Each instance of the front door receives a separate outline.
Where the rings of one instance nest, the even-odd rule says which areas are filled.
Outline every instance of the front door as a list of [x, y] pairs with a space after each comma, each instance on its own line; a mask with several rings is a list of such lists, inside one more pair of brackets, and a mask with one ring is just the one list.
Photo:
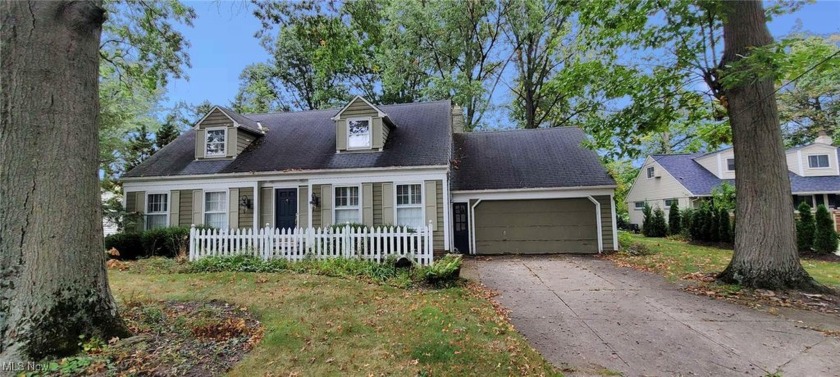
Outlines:
[[453, 226], [454, 246], [461, 254], [469, 254], [469, 223], [467, 207], [468, 203], [453, 203]]
[[296, 224], [297, 216], [297, 190], [293, 188], [291, 189], [276, 189], [275, 194], [275, 221], [276, 227], [281, 229], [294, 228], [298, 225]]

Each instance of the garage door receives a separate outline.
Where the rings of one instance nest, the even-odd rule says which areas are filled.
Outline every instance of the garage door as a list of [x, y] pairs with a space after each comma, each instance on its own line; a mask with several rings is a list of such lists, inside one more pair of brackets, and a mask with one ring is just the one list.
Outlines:
[[577, 199], [516, 200], [496, 201], [482, 201], [475, 209], [475, 238], [477, 254], [534, 254], [557, 253], [597, 253], [597, 223], [594, 203], [587, 199]]

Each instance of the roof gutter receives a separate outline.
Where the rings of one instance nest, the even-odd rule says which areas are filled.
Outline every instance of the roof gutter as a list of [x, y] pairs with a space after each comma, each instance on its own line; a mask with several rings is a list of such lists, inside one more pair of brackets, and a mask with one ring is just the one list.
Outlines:
[[583, 186], [561, 187], [550, 187], [528, 188], [500, 189], [471, 190], [455, 190], [451, 192], [454, 194], [465, 193], [488, 193], [511, 192], [530, 192], [551, 190], [566, 191], [570, 191], [586, 189], [615, 189], [617, 185], [599, 185], [595, 186]]
[[445, 169], [448, 171], [449, 165], [424, 165], [422, 166], [384, 167], [368, 168], [336, 169], [291, 170], [283, 171], [250, 172], [232, 173], [201, 174], [197, 175], [157, 176], [129, 177], [122, 177], [118, 180], [125, 182], [139, 182], [150, 181], [200, 179], [226, 178], [247, 177], [257, 177], [282, 175], [286, 176], [307, 175], [323, 173], [332, 173], [336, 174], [364, 172], [403, 171], [436, 170]]

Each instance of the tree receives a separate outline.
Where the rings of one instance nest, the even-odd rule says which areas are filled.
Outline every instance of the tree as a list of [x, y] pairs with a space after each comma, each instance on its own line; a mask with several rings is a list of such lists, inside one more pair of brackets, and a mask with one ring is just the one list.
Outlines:
[[713, 205], [709, 205], [706, 214], [707, 218], [705, 223], [707, 227], [705, 232], [706, 240], [710, 242], [720, 242], [719, 235], [720, 235], [719, 231], [720, 227], [719, 222], [719, 217], [717, 208]]
[[732, 130], [736, 169], [738, 173], [736, 184], [738, 199], [736, 207], [736, 226], [733, 258], [727, 267], [717, 278], [722, 281], [756, 288], [781, 289], [826, 290], [807, 275], [798, 258], [793, 214], [791, 190], [774, 92], [773, 77], [760, 70], [755, 70], [753, 65], [738, 65], [755, 50], [771, 44], [773, 40], [767, 28], [762, 2], [754, 1], [727, 2], [723, 26], [724, 44], [723, 62], [725, 76], [733, 75], [734, 79], [723, 85], [723, 92]]
[[167, 117], [164, 123], [155, 134], [155, 150], [159, 150], [177, 138], [181, 133], [176, 114], [171, 112]]
[[652, 209], [646, 201], [643, 211], [642, 234], [647, 237], [651, 237], [653, 230], [652, 213]]
[[732, 241], [732, 230], [729, 215], [729, 211], [725, 208], [719, 208], [718, 224], [719, 228], [719, 238], [718, 236], [720, 242], [731, 243]]
[[0, 294], [0, 362], [5, 363], [40, 359], [48, 355], [70, 354], [79, 348], [79, 335], [97, 336], [103, 339], [127, 335], [126, 327], [120, 318], [108, 285], [104, 255], [98, 179], [97, 125], [99, 111], [98, 88], [99, 38], [106, 11], [96, 2], [29, 2], [3, 1], [0, 5], [4, 19], [0, 32], [0, 70], [4, 79], [15, 83], [15, 90], [2, 90], [0, 129], [0, 245], [0, 270], [2, 274]]
[[797, 249], [800, 251], [810, 251], [814, 245], [815, 227], [814, 218], [809, 205], [804, 201], [799, 204], [797, 208], [800, 216], [796, 222], [796, 231]]
[[125, 165], [122, 171], [126, 172], [139, 165], [155, 152], [155, 147], [154, 140], [145, 125], [142, 125], [136, 129], [130, 137], [128, 142], [126, 154], [124, 159]]
[[693, 211], [690, 232], [691, 239], [694, 241], [705, 241], [706, 239], [705, 233], [706, 223], [707, 218], [706, 213], [707, 209], [706, 206], [702, 206], [698, 209]]
[[838, 237], [831, 215], [825, 205], [821, 204], [817, 208], [815, 219], [816, 219], [816, 227], [814, 235], [814, 250], [818, 252], [830, 254], [836, 252], [838, 248]]
[[675, 204], [672, 204], [669, 209], [668, 222], [668, 228], [669, 234], [673, 235], [677, 235], [681, 233], [681, 219], [679, 207]]
[[664, 237], [667, 235], [668, 231], [664, 213], [662, 209], [657, 207], [653, 212], [650, 229], [647, 236], [652, 237]]

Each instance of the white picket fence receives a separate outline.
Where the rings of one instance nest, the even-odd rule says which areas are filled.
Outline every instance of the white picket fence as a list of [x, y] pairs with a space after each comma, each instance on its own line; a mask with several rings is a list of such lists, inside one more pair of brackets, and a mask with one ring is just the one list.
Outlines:
[[413, 230], [406, 227], [374, 227], [354, 228], [349, 225], [333, 228], [295, 228], [285, 229], [266, 227], [255, 230], [251, 228], [233, 229], [199, 229], [193, 225], [190, 231], [189, 256], [190, 262], [209, 256], [222, 256], [251, 255], [265, 260], [281, 258], [294, 261], [310, 258], [322, 259], [339, 257], [346, 258], [359, 258], [382, 262], [389, 256], [406, 257], [422, 265], [430, 265], [433, 261], [433, 232], [431, 221], [428, 226]]

